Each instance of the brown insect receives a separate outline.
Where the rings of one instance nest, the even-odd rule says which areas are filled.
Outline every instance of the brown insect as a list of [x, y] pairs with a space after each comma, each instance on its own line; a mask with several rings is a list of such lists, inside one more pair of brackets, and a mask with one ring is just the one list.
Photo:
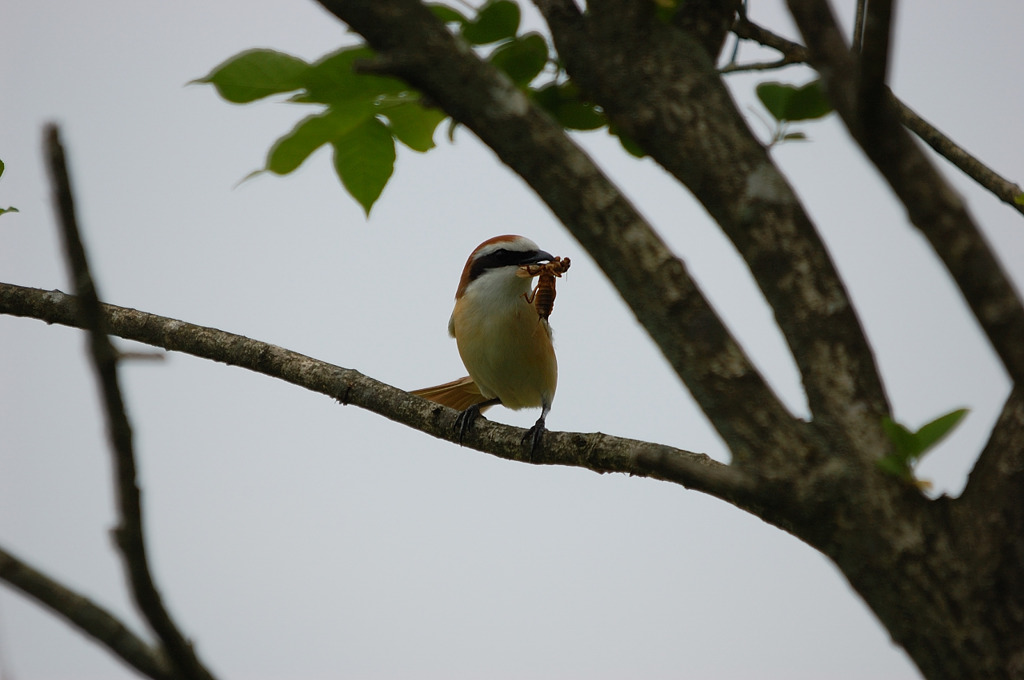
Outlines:
[[547, 320], [552, 313], [556, 294], [555, 278], [559, 277], [569, 269], [571, 263], [569, 258], [555, 257], [551, 262], [540, 264], [527, 264], [520, 267], [517, 274], [523, 277], [538, 277], [537, 284], [531, 293], [527, 293], [523, 296], [529, 304], [533, 304], [540, 318]]

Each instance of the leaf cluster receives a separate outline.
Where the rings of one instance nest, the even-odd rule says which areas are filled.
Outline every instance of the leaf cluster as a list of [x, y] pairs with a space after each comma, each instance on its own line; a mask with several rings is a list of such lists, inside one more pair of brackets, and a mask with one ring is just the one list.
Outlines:
[[[396, 78], [360, 71], [360, 64], [372, 63], [375, 55], [370, 48], [360, 45], [340, 49], [312, 63], [272, 49], [252, 49], [233, 56], [196, 82], [212, 84], [223, 98], [234, 103], [247, 103], [290, 92], [287, 102], [318, 106], [319, 111], [304, 118], [272, 145], [262, 171], [282, 175], [296, 171], [314, 151], [327, 145], [333, 149], [333, 167], [343, 185], [368, 214], [394, 172], [397, 141], [420, 153], [433, 149], [435, 129], [448, 115], [426, 103], [420, 93]], [[522, 13], [516, 0], [489, 0], [478, 8], [436, 2], [428, 5], [436, 17], [484, 59], [501, 71], [537, 105], [567, 130], [590, 131], [604, 128], [618, 137], [625, 151], [639, 158], [646, 152], [612, 125], [600, 107], [588, 101], [562, 67], [548, 38], [535, 31], [522, 32]], [[773, 119], [770, 144], [807, 139], [803, 132], [790, 130], [791, 123], [821, 118], [832, 111], [818, 79], [801, 86], [775, 82], [760, 83], [755, 92]], [[665, 11], [675, 11], [677, 2], [666, 0]], [[449, 123], [448, 137], [453, 138], [456, 122]]]
[[[251, 49], [229, 58], [195, 83], [212, 84], [223, 99], [241, 105], [276, 95], [290, 94], [286, 102], [318, 106], [319, 111], [301, 120], [270, 147], [264, 168], [252, 173], [271, 172], [282, 176], [298, 169], [313, 152], [326, 145], [332, 147], [334, 169], [345, 188], [368, 214], [393, 173], [397, 141], [420, 153], [434, 148], [434, 132], [448, 114], [427, 104], [420, 93], [396, 78], [360, 72], [360, 64], [372, 63], [375, 53], [364, 45], [339, 49], [312, 63], [273, 49]], [[555, 60], [547, 38], [536, 32], [520, 33], [521, 11], [513, 0], [491, 0], [472, 13], [439, 2], [429, 6], [436, 16], [464, 41], [497, 68], [567, 130], [596, 130], [609, 124], [600, 108], [586, 101]], [[623, 138], [624, 148], [642, 157], [643, 152]], [[454, 131], [454, 121], [449, 128], [450, 139]]]
[[249, 103], [274, 95], [292, 93], [288, 102], [317, 106], [320, 110], [299, 121], [293, 129], [278, 139], [268, 152], [264, 170], [281, 176], [295, 171], [314, 152], [327, 144], [332, 148], [334, 168], [346, 190], [369, 212], [392, 174], [396, 155], [395, 140], [416, 151], [425, 152], [434, 146], [433, 137], [436, 127], [446, 116], [442, 111], [425, 105], [420, 94], [397, 79], [357, 72], [356, 63], [374, 58], [373, 51], [364, 46], [342, 48], [311, 64], [294, 56], [270, 49], [248, 50], [232, 57], [195, 82], [212, 84], [223, 98], [234, 103]]

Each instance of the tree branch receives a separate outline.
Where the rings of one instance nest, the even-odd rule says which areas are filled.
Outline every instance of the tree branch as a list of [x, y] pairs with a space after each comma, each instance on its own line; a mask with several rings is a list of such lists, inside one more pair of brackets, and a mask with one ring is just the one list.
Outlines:
[[672, 20], [676, 27], [693, 35], [704, 49], [711, 60], [716, 60], [735, 17], [742, 7], [742, 0], [685, 0], [678, 8]]
[[[886, 84], [889, 62], [892, 12], [892, 0], [870, 0], [867, 5], [861, 30], [861, 38], [857, 68], [857, 96], [862, 116], [871, 116], [877, 111], [881, 111], [885, 104], [887, 91]], [[858, 7], [858, 12], [862, 11], [863, 7]]]
[[864, 38], [866, 12], [868, 0], [857, 0], [855, 12], [855, 19], [852, 43], [854, 52], [861, 52]]
[[144, 675], [157, 680], [171, 680], [174, 676], [167, 658], [136, 635], [123, 623], [107, 611], [84, 596], [69, 589], [0, 548], [0, 578], [24, 594], [65, 619], [74, 627], [107, 649], [114, 655]]
[[[735, 461], [746, 461], [770, 451], [791, 453], [808, 450], [800, 424], [788, 413], [728, 331], [678, 259], [630, 203], [561, 128], [535, 106], [503, 75], [459, 42], [423, 4], [415, 0], [320, 0], [322, 5], [362, 35], [396, 75], [418, 89], [472, 131], [533, 188], [596, 261], [640, 320], [731, 448]], [[559, 1], [557, 9], [568, 17], [580, 15], [572, 3]]]
[[1024, 206], [1015, 200], [1024, 194], [1024, 189], [1001, 176], [921, 117], [889, 91], [889, 97], [896, 110], [901, 123], [916, 135], [937, 153], [999, 199], [1020, 213], [1024, 215]]
[[[215, 329], [117, 306], [103, 304], [103, 317], [109, 332], [123, 338], [251, 370], [333, 398], [342, 403], [355, 405], [440, 439], [458, 443], [458, 433], [454, 426], [458, 412], [425, 400], [352, 370], [336, 366], [279, 347]], [[618, 472], [668, 481], [721, 498], [751, 511], [761, 492], [757, 479], [701, 454], [657, 444], [601, 434], [548, 432], [531, 461], [522, 442], [525, 430], [479, 418], [462, 440], [470, 448], [509, 460], [580, 467], [600, 473]], [[76, 328], [85, 327], [75, 298], [59, 291], [45, 291], [0, 282], [0, 314], [26, 317]]]
[[762, 145], [751, 132], [702, 46], [652, 14], [651, 4], [608, 0], [590, 3], [585, 20], [567, 21], [549, 0], [535, 0], [548, 23], [560, 56], [572, 77], [590, 99], [601, 105], [611, 120], [693, 193], [736, 246], [768, 301], [799, 368], [815, 423], [826, 430], [846, 433], [865, 446], [846, 449], [865, 458], [877, 456], [885, 441], [879, 423], [889, 408], [872, 353], [847, 294], [825, 248], [802, 205]]
[[[1024, 386], [1017, 384], [1007, 399], [985, 447], [974, 465], [961, 498], [971, 509], [970, 515], [980, 518], [990, 514], [995, 510], [999, 515], [1012, 514], [1017, 516], [1017, 523], [1024, 527], [1024, 505], [1021, 501], [1024, 496]], [[1002, 499], [1013, 508], [1003, 508], [995, 499]], [[1006, 517], [997, 517], [995, 521], [1002, 523]]]
[[141, 612], [161, 642], [174, 669], [183, 677], [195, 680], [212, 680], [212, 676], [203, 666], [167, 611], [151, 575], [143, 532], [141, 498], [136, 479], [136, 470], [131, 432], [118, 382], [117, 369], [117, 355], [108, 339], [104, 315], [97, 294], [78, 227], [65, 157], [56, 126], [48, 126], [46, 133], [46, 153], [70, 276], [78, 292], [77, 304], [82, 325], [88, 332], [89, 352], [99, 383], [115, 465], [119, 516], [119, 524], [115, 532], [134, 599]]
[[945, 265], [1014, 382], [1024, 385], [1024, 308], [1012, 284], [961, 200], [901, 125], [894, 108], [888, 100], [862, 102], [858, 98], [857, 86], [858, 70], [830, 8], [823, 0], [789, 0], [788, 5], [812, 53], [812, 63], [822, 76], [826, 91], [851, 134], [875, 165], [907, 209], [910, 220], [926, 237]]
[[[1016, 201], [1024, 192], [1019, 185], [1001, 176], [921, 117], [887, 89], [887, 96], [895, 108], [901, 123], [939, 154], [985, 189], [1018, 212], [1024, 215], [1024, 206]], [[805, 63], [811, 59], [806, 47], [782, 37], [741, 17], [734, 24], [733, 31], [739, 38], [751, 40], [777, 50], [784, 55], [783, 62], [792, 63]]]
[[751, 40], [767, 47], [773, 48], [781, 53], [786, 57], [792, 59], [792, 63], [806, 63], [810, 56], [806, 48], [750, 21], [745, 14], [741, 14], [734, 23], [732, 29], [735, 35], [741, 39]]

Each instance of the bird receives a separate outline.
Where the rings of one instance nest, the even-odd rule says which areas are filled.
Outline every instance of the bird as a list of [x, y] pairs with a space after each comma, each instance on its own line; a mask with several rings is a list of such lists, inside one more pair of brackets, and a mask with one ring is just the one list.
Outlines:
[[494, 405], [501, 405], [510, 409], [541, 408], [541, 415], [522, 441], [529, 444], [531, 456], [540, 444], [557, 385], [557, 365], [549, 322], [536, 311], [530, 294], [532, 279], [519, 273], [520, 266], [554, 261], [553, 256], [539, 248], [534, 241], [520, 235], [501, 235], [489, 239], [477, 246], [466, 261], [455, 296], [455, 305], [448, 324], [449, 335], [455, 338], [459, 353], [469, 375], [441, 385], [412, 391], [413, 395], [462, 411], [455, 423], [460, 444], [465, 433], [482, 412]]

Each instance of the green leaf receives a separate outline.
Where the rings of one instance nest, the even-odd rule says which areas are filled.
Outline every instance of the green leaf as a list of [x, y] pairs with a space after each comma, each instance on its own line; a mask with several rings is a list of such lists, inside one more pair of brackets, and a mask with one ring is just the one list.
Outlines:
[[5, 168], [5, 166], [2, 160], [0, 160], [0, 176], [2, 176]]
[[832, 107], [824, 92], [820, 80], [814, 80], [795, 89], [790, 98], [787, 109], [788, 120], [793, 121], [811, 120], [824, 117], [832, 111]]
[[961, 408], [939, 417], [921, 427], [915, 435], [921, 454], [926, 452], [937, 444], [955, 428], [968, 413], [968, 409]]
[[933, 447], [960, 423], [964, 416], [968, 413], [968, 409], [958, 409], [939, 417], [923, 426], [914, 433], [903, 425], [896, 422], [887, 416], [883, 418], [882, 425], [887, 436], [894, 445], [894, 455], [906, 461], [916, 460]]
[[426, 108], [416, 102], [410, 102], [397, 106], [385, 109], [381, 112], [388, 118], [391, 132], [397, 139], [410, 148], [416, 151], [425, 152], [434, 147], [433, 137], [437, 127], [447, 116], [442, 110], [431, 108]]
[[901, 424], [886, 416], [882, 420], [883, 430], [893, 445], [894, 449], [894, 455], [898, 461], [905, 462], [918, 454], [918, 445], [914, 433]]
[[806, 141], [808, 138], [806, 134], [802, 132], [790, 132], [792, 133], [787, 133], [782, 136], [781, 141]]
[[295, 100], [306, 103], [313, 102], [330, 104], [345, 103], [353, 100], [372, 101], [378, 97], [394, 95], [409, 89], [402, 81], [394, 78], [356, 73], [353, 66], [357, 61], [371, 59], [374, 55], [373, 51], [366, 46], [346, 48], [327, 55], [312, 65], [304, 75], [302, 84], [307, 91]]
[[364, 122], [332, 143], [334, 148], [334, 165], [337, 173], [346, 189], [363, 207], [368, 217], [371, 208], [382, 192], [393, 171], [395, 156], [394, 141], [390, 130], [375, 117]]
[[241, 53], [230, 58], [215, 68], [205, 77], [192, 82], [213, 84], [222, 98], [235, 103], [245, 103], [257, 100], [271, 95], [300, 89], [303, 85], [303, 77], [310, 67], [306, 62], [293, 56], [269, 49], [253, 49]]
[[510, 0], [491, 0], [482, 7], [473, 21], [464, 25], [462, 31], [463, 38], [471, 44], [482, 45], [496, 42], [512, 38], [516, 35], [520, 21], [520, 10], [517, 4]]
[[637, 158], [642, 158], [647, 155], [646, 151], [637, 143], [619, 130], [616, 126], [610, 124], [608, 129], [609, 133], [615, 136], [619, 139], [620, 143], [625, 151]]
[[363, 103], [350, 107], [334, 106], [321, 114], [309, 116], [301, 121], [287, 134], [278, 139], [268, 153], [265, 169], [279, 175], [287, 174], [295, 170], [315, 151], [322, 146], [341, 138], [355, 127], [373, 116], [374, 110], [372, 106]]
[[554, 117], [557, 122], [567, 129], [578, 130], [593, 130], [605, 126], [608, 121], [602, 112], [594, 105], [581, 99], [577, 89], [570, 81], [560, 84], [551, 84], [536, 90], [531, 91], [531, 95], [536, 103]]
[[460, 12], [451, 6], [440, 3], [427, 3], [427, 6], [436, 17], [445, 23], [465, 25], [470, 21]]
[[786, 107], [794, 89], [793, 86], [775, 82], [764, 82], [758, 84], [755, 91], [759, 99], [771, 115], [778, 121], [786, 120]]
[[912, 471], [908, 463], [893, 456], [886, 456], [876, 461], [877, 466], [884, 472], [890, 475], [905, 479], [913, 479]]
[[773, 82], [760, 83], [756, 88], [756, 94], [770, 114], [779, 122], [809, 120], [823, 117], [833, 110], [821, 87], [820, 80], [815, 80], [799, 87], [788, 84]]
[[498, 68], [505, 72], [515, 84], [521, 87], [526, 87], [544, 68], [548, 62], [548, 47], [545, 38], [537, 33], [528, 33], [513, 40], [499, 47], [491, 54], [489, 61]]

